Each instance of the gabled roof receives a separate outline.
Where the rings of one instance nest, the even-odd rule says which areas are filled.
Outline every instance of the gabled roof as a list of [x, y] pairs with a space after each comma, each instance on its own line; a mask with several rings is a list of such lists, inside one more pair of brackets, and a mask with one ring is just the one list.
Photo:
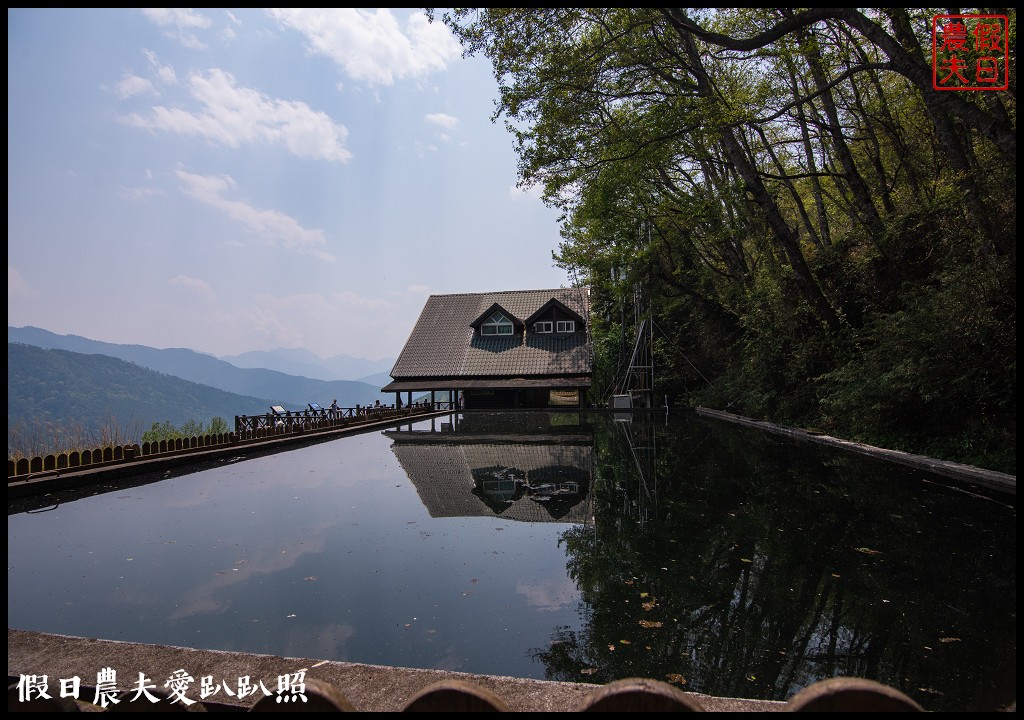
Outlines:
[[395, 381], [427, 380], [431, 379], [462, 380], [491, 378], [572, 377], [589, 376], [592, 371], [591, 345], [586, 332], [561, 335], [551, 334], [518, 333], [512, 336], [479, 336], [472, 326], [496, 306], [515, 318], [529, 318], [555, 300], [581, 318], [589, 318], [589, 288], [561, 288], [559, 289], [435, 295], [429, 297], [411, 333], [390, 374]]
[[571, 308], [567, 306], [557, 298], [553, 297], [530, 316], [523, 321], [526, 325], [530, 325], [547, 312], [551, 307], [558, 307], [571, 317], [578, 323], [585, 323], [584, 318]]
[[477, 328], [496, 312], [500, 312], [513, 323], [514, 326], [523, 327], [523, 322], [512, 313], [503, 307], [497, 302], [495, 302], [475, 319], [470, 324], [471, 327]]
[[591, 467], [593, 450], [590, 445], [578, 444], [570, 445], [498, 443], [460, 443], [458, 438], [442, 443], [403, 443], [396, 433], [388, 436], [395, 440], [391, 449], [413, 484], [424, 506], [432, 517], [485, 517], [499, 515], [505, 519], [517, 521], [587, 524], [592, 522], [587, 499], [591, 492], [589, 480], [580, 484], [580, 494], [561, 501], [522, 491], [505, 502], [491, 504], [475, 485], [475, 478], [489, 469], [511, 470], [510, 475], [541, 477], [546, 473], [556, 475], [559, 469], [585, 469]]

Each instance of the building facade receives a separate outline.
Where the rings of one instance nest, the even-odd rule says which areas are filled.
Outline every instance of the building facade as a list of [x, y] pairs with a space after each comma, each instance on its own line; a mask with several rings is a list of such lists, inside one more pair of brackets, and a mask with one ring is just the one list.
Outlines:
[[590, 301], [589, 288], [563, 288], [559, 289], [430, 295], [390, 374], [393, 380], [382, 391], [396, 393], [400, 405], [403, 391], [408, 399], [430, 392], [432, 401], [461, 403], [464, 408], [505, 408], [582, 407], [588, 404], [587, 393], [591, 385], [593, 357], [589, 329]]

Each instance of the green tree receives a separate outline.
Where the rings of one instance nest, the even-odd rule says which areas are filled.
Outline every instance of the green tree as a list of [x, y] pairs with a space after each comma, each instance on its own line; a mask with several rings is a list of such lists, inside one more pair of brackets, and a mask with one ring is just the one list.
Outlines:
[[199, 421], [189, 419], [178, 428], [168, 421], [161, 423], [153, 423], [150, 429], [142, 434], [142, 442], [149, 443], [210, 435], [224, 434], [230, 432], [227, 423], [222, 417], [215, 416], [205, 428]]
[[[610, 392], [623, 369], [624, 355], [636, 331], [636, 306], [648, 309], [661, 338], [654, 349], [662, 391], [686, 402], [726, 407], [778, 422], [830, 428], [953, 459], [978, 458], [966, 448], [988, 448], [982, 456], [1005, 470], [1008, 453], [991, 452], [995, 443], [1015, 436], [1015, 355], [1004, 350], [1015, 341], [1015, 94], [934, 91], [926, 55], [930, 11], [921, 9], [461, 8], [443, 15], [467, 54], [488, 57], [500, 86], [494, 120], [503, 120], [515, 139], [521, 184], [542, 186], [545, 202], [562, 211], [562, 239], [553, 259], [593, 291], [595, 350], [600, 363], [594, 391]], [[938, 350], [967, 316], [971, 319], [969, 362]], [[942, 423], [922, 423], [908, 412], [930, 410], [941, 395], [958, 399], [955, 413], [944, 403]], [[890, 368], [904, 347], [922, 361], [902, 362], [897, 393]], [[1010, 11], [1010, 56], [1015, 57], [1015, 11]]]

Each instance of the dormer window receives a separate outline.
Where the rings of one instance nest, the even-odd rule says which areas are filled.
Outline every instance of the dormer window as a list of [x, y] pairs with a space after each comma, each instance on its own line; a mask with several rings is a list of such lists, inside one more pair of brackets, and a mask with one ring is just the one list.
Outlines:
[[542, 321], [534, 323], [534, 333], [553, 333], [553, 323], [549, 321]]
[[[575, 333], [575, 321], [571, 320], [564, 321], [560, 319], [557, 323], [557, 333]], [[550, 326], [550, 323], [547, 324]]]
[[480, 329], [481, 335], [512, 335], [514, 330], [512, 321], [500, 312], [496, 312], [491, 315], [481, 324]]

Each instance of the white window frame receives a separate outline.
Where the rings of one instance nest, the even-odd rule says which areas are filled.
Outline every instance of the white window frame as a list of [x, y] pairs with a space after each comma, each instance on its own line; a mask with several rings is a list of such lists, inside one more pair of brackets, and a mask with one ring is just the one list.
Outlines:
[[534, 323], [534, 332], [536, 333], [543, 334], [552, 333], [554, 328], [554, 324], [550, 321], [539, 321]]
[[512, 321], [499, 312], [495, 312], [485, 320], [480, 329], [482, 335], [494, 336], [509, 335], [514, 335], [514, 327]]
[[559, 320], [556, 325], [556, 329], [558, 333], [571, 333], [575, 332], [575, 321], [571, 320]]

